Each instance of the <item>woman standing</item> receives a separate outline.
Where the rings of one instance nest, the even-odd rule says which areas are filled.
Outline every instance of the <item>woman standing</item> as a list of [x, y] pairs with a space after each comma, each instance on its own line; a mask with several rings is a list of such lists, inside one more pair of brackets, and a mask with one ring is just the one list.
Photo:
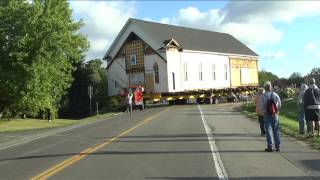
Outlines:
[[264, 89], [262, 88], [261, 87], [258, 91], [258, 95], [255, 97], [256, 107], [256, 113], [257, 113], [260, 126], [261, 135], [264, 136], [266, 134], [265, 130], [263, 117], [262, 104], [262, 94], [264, 93]]
[[304, 94], [307, 88], [308, 88], [306, 84], [302, 84], [300, 90], [297, 100], [298, 111], [299, 121], [299, 134], [305, 134], [305, 129], [306, 125], [305, 114], [303, 103], [304, 102], [303, 100]]

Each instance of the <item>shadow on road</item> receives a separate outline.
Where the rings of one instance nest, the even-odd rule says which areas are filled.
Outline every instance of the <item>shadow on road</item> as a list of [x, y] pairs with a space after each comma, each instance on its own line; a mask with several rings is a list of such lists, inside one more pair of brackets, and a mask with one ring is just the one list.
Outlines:
[[[297, 176], [299, 177], [229, 177], [230, 180], [303, 180], [307, 179], [309, 180], [313, 178], [309, 177], [301, 177]], [[216, 177], [146, 177], [146, 179], [156, 179], [173, 180], [217, 180], [220, 178]], [[318, 179], [319, 177], [319, 176], [317, 177], [312, 177]]]
[[[207, 134], [170, 134], [172, 135], [157, 134], [148, 136], [129, 136], [118, 138], [118, 140], [113, 143], [121, 143], [154, 142], [174, 142], [179, 141], [183, 142], [194, 141], [208, 141]], [[183, 149], [172, 151], [173, 150], [151, 151], [105, 151], [95, 152], [88, 154], [79, 154], [82, 155], [87, 155], [91, 156], [98, 155], [134, 155], [157, 154], [201, 154], [205, 153], [208, 154], [212, 154], [212, 151], [204, 150], [195, 150], [187, 151]], [[216, 142], [223, 141], [265, 141], [264, 137], [262, 137], [257, 134], [223, 134], [217, 134], [212, 134]], [[42, 158], [59, 157], [68, 157], [76, 155], [79, 155], [78, 151], [73, 153], [56, 154], [52, 154], [29, 156], [25, 156], [11, 157], [0, 159], [0, 161], [4, 161], [21, 160]], [[265, 154], [264, 149], [253, 150], [248, 148], [244, 150], [222, 150], [216, 151], [222, 154], [229, 153], [258, 153]], [[320, 170], [320, 160], [306, 160], [301, 163], [305, 164], [316, 170]], [[297, 150], [290, 151], [283, 151], [279, 153], [304, 153], [302, 154], [315, 153], [313, 152], [305, 152]], [[99, 143], [105, 142], [114, 137], [106, 137], [99, 139]]]
[[319, 171], [320, 171], [320, 161], [319, 159], [316, 159], [312, 160], [305, 160], [299, 161], [307, 167], [314, 170]]
[[[173, 151], [169, 150], [171, 151], [104, 151], [89, 153], [74, 153], [54, 154], [41, 155], [31, 156], [25, 156], [9, 158], [4, 159], [0, 159], [1, 162], [4, 161], [22, 160], [35, 159], [41, 158], [60, 157], [66, 157], [78, 155], [86, 155], [90, 156], [103, 155], [147, 155], [154, 154], [158, 155], [167, 154], [191, 154], [189, 155], [196, 154], [212, 154], [212, 151], [205, 150], [191, 151], [187, 151], [179, 150]], [[221, 154], [228, 153], [251, 153], [249, 154], [256, 153], [268, 153], [263, 151], [265, 150], [219, 150], [221, 151], [216, 151]], [[314, 152], [293, 151], [285, 151], [286, 154], [291, 153], [312, 153]], [[280, 153], [278, 152], [273, 152], [276, 153]], [[313, 160], [316, 161], [320, 161], [318, 160]], [[315, 168], [312, 165], [313, 169]], [[282, 153], [284, 152], [279, 152]]]
[[[213, 115], [211, 116], [218, 115], [225, 115], [229, 116], [230, 115], [234, 115], [238, 116], [239, 115], [243, 115], [240, 113], [204, 113], [201, 115], [207, 115], [205, 116], [209, 115]], [[202, 114], [198, 113], [189, 113], [184, 115], [195, 115], [199, 116]]]

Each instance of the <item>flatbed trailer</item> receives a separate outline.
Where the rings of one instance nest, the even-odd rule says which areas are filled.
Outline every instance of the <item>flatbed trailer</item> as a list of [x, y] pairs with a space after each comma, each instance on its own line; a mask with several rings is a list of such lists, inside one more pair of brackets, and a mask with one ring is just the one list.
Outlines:
[[232, 102], [244, 99], [246, 97], [256, 94], [257, 90], [258, 90], [258, 86], [240, 86], [242, 87], [227, 88], [219, 89], [193, 90], [178, 92], [152, 93], [154, 92], [144, 92], [143, 97], [144, 95], [144, 102], [152, 103], [167, 102], [171, 105], [176, 104], [185, 104], [189, 102], [191, 100], [195, 100], [197, 103], [216, 104], [223, 100], [227, 101], [228, 102]]

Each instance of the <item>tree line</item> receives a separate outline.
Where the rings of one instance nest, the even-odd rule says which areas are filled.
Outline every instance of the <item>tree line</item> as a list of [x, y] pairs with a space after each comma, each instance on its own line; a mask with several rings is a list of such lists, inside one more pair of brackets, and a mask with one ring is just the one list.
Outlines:
[[273, 82], [273, 84], [281, 87], [285, 87], [289, 86], [300, 87], [302, 83], [307, 84], [307, 80], [310, 78], [315, 78], [316, 80], [317, 85], [320, 86], [320, 68], [316, 67], [317, 68], [313, 68], [307, 75], [303, 76], [299, 72], [295, 72], [290, 75], [289, 78], [280, 78], [276, 75], [270, 72], [262, 70], [263, 71], [259, 71], [259, 80], [260, 86], [263, 86], [263, 84], [265, 81], [269, 81]]
[[8, 0], [4, 1], [0, 1], [0, 119], [3, 114], [8, 117], [19, 116], [23, 117], [44, 118], [54, 118], [58, 116], [77, 117], [87, 116], [88, 103], [87, 86], [92, 86], [94, 91], [93, 102], [99, 102], [102, 108], [106, 105], [107, 91], [107, 85], [105, 69], [101, 67], [101, 60], [95, 60], [88, 62], [84, 62], [85, 54], [90, 46], [86, 36], [80, 33], [79, 30], [83, 25], [83, 21], [75, 21], [72, 17], [72, 11], [67, 0]]

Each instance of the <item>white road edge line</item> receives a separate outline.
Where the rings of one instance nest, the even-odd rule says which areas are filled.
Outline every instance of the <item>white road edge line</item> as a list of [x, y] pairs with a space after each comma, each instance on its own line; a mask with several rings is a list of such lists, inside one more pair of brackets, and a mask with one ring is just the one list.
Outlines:
[[199, 104], [198, 105], [198, 106], [200, 113], [202, 121], [204, 125], [205, 130], [209, 141], [210, 148], [212, 152], [212, 155], [215, 167], [216, 172], [219, 178], [219, 179], [223, 180], [227, 180], [229, 179], [225, 169], [219, 153], [216, 145], [214, 140], [212, 136], [212, 132], [210, 128], [207, 124], [204, 116], [202, 112], [202, 110]]

